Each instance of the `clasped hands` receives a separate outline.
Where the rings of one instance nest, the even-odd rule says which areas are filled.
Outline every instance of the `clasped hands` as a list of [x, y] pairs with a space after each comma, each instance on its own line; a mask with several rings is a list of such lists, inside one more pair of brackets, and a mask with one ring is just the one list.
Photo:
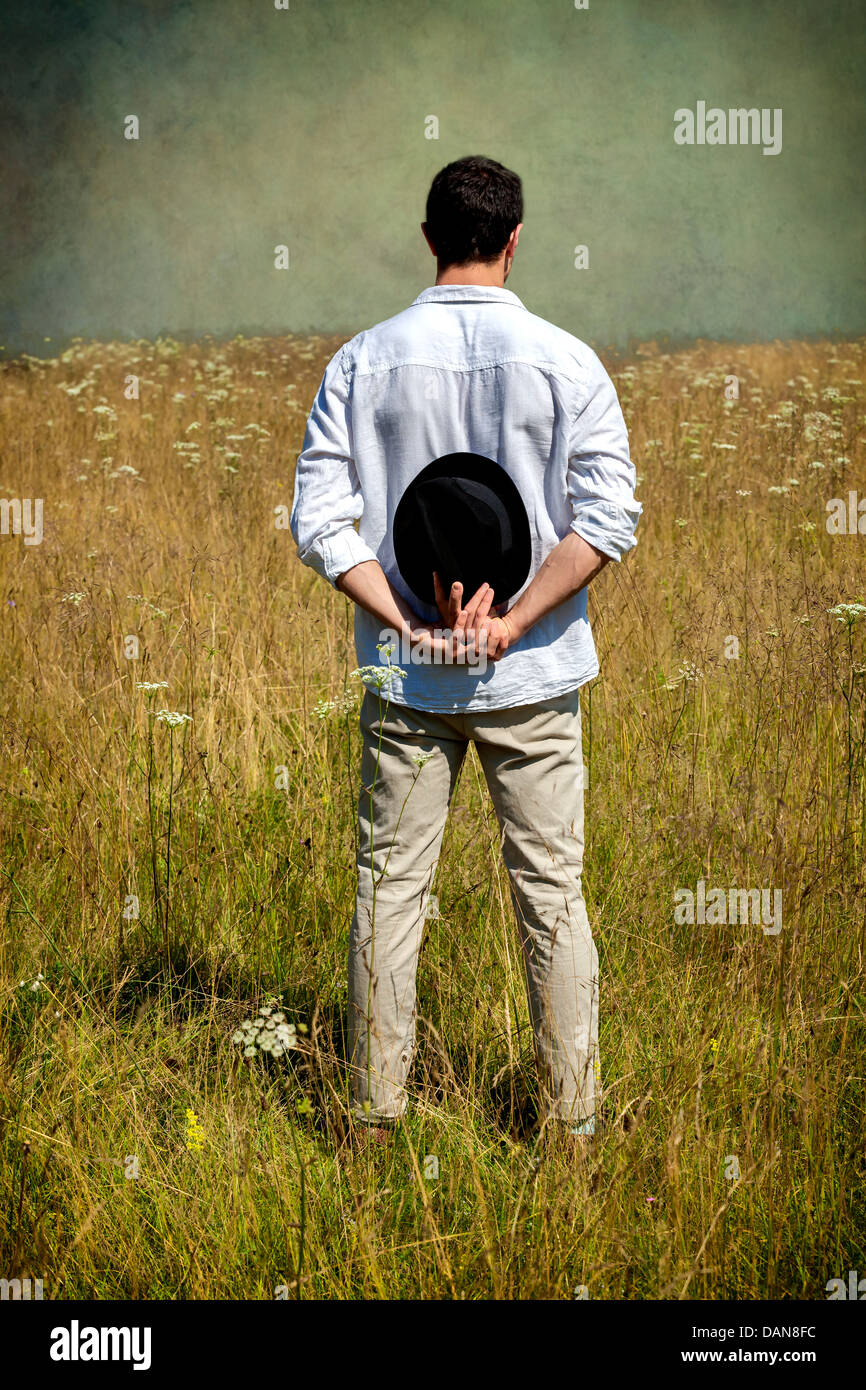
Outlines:
[[484, 654], [489, 661], [498, 661], [518, 635], [507, 617], [493, 609], [494, 592], [489, 584], [483, 583], [464, 606], [463, 601], [463, 585], [458, 581], [452, 585], [450, 592], [445, 591], [438, 575], [434, 573], [434, 587], [437, 606], [446, 628], [445, 632], [434, 624], [421, 621], [413, 614], [409, 621], [410, 639], [413, 645], [425, 647], [444, 662], [471, 662]]

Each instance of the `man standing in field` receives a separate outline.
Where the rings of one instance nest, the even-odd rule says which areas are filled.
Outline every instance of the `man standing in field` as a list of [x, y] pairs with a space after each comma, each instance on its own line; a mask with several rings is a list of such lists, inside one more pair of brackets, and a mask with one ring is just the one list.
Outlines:
[[[598, 1061], [598, 963], [581, 887], [584, 839], [580, 687], [599, 673], [587, 614], [586, 587], [605, 565], [631, 550], [640, 512], [626, 429], [614, 388], [595, 352], [573, 336], [528, 312], [505, 284], [514, 261], [524, 212], [519, 176], [487, 158], [467, 156], [440, 170], [430, 189], [422, 231], [437, 261], [437, 280], [402, 313], [352, 338], [329, 362], [311, 413], [296, 475], [292, 530], [301, 558], [355, 602], [355, 639], [360, 666], [376, 666], [385, 634], [397, 631], [409, 649], [425, 648], [426, 660], [389, 673], [379, 698], [368, 690], [360, 712], [364, 744], [359, 815], [358, 893], [349, 953], [349, 1034], [353, 1116], [378, 1127], [400, 1118], [407, 1105], [406, 1083], [415, 1043], [416, 973], [425, 915], [451, 796], [470, 740], [474, 741], [496, 811], [520, 930], [546, 1119], [584, 1136], [594, 1134]], [[529, 524], [528, 575], [505, 612], [484, 583], [465, 601], [461, 585], [435, 586], [440, 619], [407, 583], [395, 553], [394, 512], [423, 469], [457, 454], [498, 465], [516, 487]], [[482, 655], [480, 663], [461, 661], [466, 646]], [[442, 620], [461, 640], [441, 638]]]

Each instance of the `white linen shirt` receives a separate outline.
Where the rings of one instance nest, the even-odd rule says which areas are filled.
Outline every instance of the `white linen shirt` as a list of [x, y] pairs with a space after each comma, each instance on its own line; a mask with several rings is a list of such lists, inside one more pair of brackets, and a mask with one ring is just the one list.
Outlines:
[[[596, 354], [583, 342], [532, 313], [506, 288], [441, 284], [424, 290], [408, 309], [349, 340], [328, 363], [310, 415], [296, 470], [291, 528], [301, 559], [332, 583], [358, 563], [376, 558], [393, 586], [426, 621], [443, 622], [436, 611], [419, 604], [403, 581], [395, 561], [391, 534], [395, 509], [409, 482], [434, 459], [455, 452], [477, 453], [501, 464], [520, 491], [532, 529], [532, 561], [527, 585], [551, 550], [571, 529], [616, 561], [635, 545], [634, 531], [643, 506], [634, 499], [635, 471], [629, 455], [627, 431], [613, 384]], [[433, 712], [479, 711], [533, 704], [575, 689], [598, 674], [598, 660], [587, 616], [587, 588], [546, 615], [482, 673], [468, 665], [403, 665], [406, 678], [392, 677], [382, 693], [395, 703]], [[356, 606], [355, 639], [359, 666], [380, 664], [381, 623]], [[401, 665], [399, 647], [390, 662]]]

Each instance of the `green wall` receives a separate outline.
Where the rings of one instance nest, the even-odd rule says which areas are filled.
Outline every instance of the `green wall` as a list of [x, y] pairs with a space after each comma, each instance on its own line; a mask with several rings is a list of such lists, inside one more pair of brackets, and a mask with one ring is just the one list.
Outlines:
[[[525, 181], [526, 223], [510, 285], [533, 310], [600, 346], [659, 335], [755, 339], [864, 330], [863, 10], [849, 1], [592, 0], [583, 12], [569, 0], [295, 0], [282, 12], [269, 0], [64, 4], [35, 1], [4, 20], [0, 339], [6, 350], [51, 353], [70, 335], [105, 337], [214, 332], [353, 331], [401, 310], [436, 274], [418, 227], [430, 178], [441, 165], [466, 153], [484, 153], [514, 167]], [[776, 157], [757, 146], [677, 146], [673, 113], [700, 100], [719, 107], [782, 108], [784, 146]], [[131, 113], [140, 118], [141, 139], [124, 140], [123, 121]], [[273, 247], [289, 245], [290, 270], [274, 269]], [[589, 270], [573, 268], [575, 245], [589, 245]], [[439, 140], [425, 139], [426, 116], [439, 117]]]

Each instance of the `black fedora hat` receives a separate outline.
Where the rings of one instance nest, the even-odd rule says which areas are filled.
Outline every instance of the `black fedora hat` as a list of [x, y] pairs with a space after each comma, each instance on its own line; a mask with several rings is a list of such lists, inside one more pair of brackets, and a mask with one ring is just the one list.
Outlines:
[[532, 553], [531, 530], [524, 503], [514, 482], [497, 462], [475, 453], [453, 453], [434, 460], [413, 479], [397, 505], [393, 526], [393, 543], [396, 562], [403, 580], [415, 596], [424, 603], [435, 608], [434, 569], [447, 593], [454, 581], [462, 582], [464, 599], [470, 598], [485, 581], [493, 587], [495, 604], [506, 602], [524, 585], [530, 569]]

